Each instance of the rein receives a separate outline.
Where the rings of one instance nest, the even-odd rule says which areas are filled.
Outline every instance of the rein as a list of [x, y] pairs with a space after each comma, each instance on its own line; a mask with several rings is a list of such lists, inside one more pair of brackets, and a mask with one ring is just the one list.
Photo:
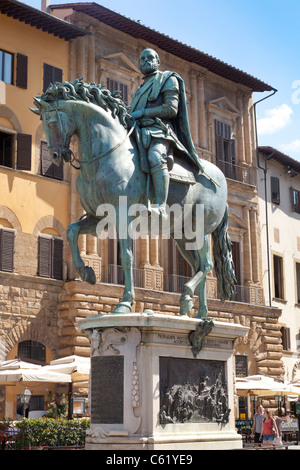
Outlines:
[[[64, 146], [64, 150], [69, 154], [70, 158], [69, 162], [73, 168], [77, 169], [75, 170], [80, 170], [80, 166], [75, 166], [73, 162], [76, 161], [79, 165], [84, 164], [89, 164], [99, 159], [101, 159], [105, 157], [116, 150], [125, 143], [126, 139], [130, 137], [136, 126], [136, 122], [135, 120], [131, 128], [127, 133], [123, 140], [110, 149], [103, 153], [89, 160], [79, 160], [79, 159], [75, 157], [74, 152], [69, 148]], [[61, 131], [62, 131], [62, 124], [61, 117], [59, 113], [61, 112], [65, 113], [74, 123], [74, 119], [64, 110], [59, 108], [55, 108], [52, 110], [56, 111]]]
[[89, 160], [80, 160], [76, 158], [72, 150], [68, 149], [72, 156], [72, 160], [70, 160], [70, 165], [77, 170], [80, 170], [80, 165], [79, 167], [74, 165], [73, 163], [74, 159], [79, 165], [84, 164], [89, 164], [97, 160], [101, 159], [105, 157], [116, 150], [125, 143], [126, 139], [130, 137], [136, 126], [136, 120], [133, 125], [129, 131], [127, 133], [123, 140], [110, 149], [105, 152], [101, 154], [96, 156], [93, 158]]

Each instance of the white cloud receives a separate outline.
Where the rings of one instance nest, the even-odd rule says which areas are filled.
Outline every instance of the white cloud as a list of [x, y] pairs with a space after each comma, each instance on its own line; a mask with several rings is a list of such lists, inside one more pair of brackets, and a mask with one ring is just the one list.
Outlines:
[[292, 108], [286, 104], [282, 104], [282, 105], [272, 109], [267, 110], [265, 113], [266, 117], [257, 120], [257, 124], [258, 134], [260, 135], [273, 134], [289, 125], [291, 122], [291, 116], [293, 112]]
[[287, 144], [283, 144], [279, 146], [281, 151], [282, 150], [285, 153], [290, 156], [293, 156], [293, 154], [300, 154], [300, 140], [298, 139], [296, 139]]

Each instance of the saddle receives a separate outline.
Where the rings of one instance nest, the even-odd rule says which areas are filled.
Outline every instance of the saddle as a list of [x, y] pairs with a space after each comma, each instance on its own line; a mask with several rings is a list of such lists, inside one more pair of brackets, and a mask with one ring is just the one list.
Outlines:
[[[170, 180], [178, 183], [187, 184], [196, 184], [195, 173], [198, 173], [195, 165], [180, 156], [169, 154], [167, 157], [167, 164], [170, 177]], [[138, 148], [141, 167], [142, 172], [150, 175], [150, 170], [146, 151], [142, 141], [141, 134], [139, 129], [135, 129], [134, 136]]]

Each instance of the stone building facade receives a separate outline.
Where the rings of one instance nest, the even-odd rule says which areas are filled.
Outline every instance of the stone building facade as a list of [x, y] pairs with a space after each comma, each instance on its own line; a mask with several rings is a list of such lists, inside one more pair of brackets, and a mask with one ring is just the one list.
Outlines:
[[278, 308], [282, 313], [279, 319], [280, 330], [282, 334], [284, 377], [286, 381], [295, 381], [300, 379], [300, 326], [299, 313], [300, 291], [300, 231], [299, 227], [300, 213], [300, 180], [299, 176], [300, 170], [299, 162], [277, 150], [271, 147], [259, 147], [260, 161], [259, 159], [261, 177], [258, 181], [258, 192], [261, 215], [260, 220], [262, 236], [265, 241], [262, 245], [263, 249], [263, 281], [267, 304]]
[[[253, 92], [271, 91], [272, 87], [235, 68], [96, 4], [70, 4], [50, 7], [49, 12], [56, 18], [68, 22], [87, 34], [68, 40], [68, 67], [63, 79], [73, 80], [80, 77], [89, 82], [104, 83], [108, 88], [121, 90], [125, 103], [130, 104], [133, 94], [141, 82], [139, 67], [139, 54], [146, 47], [153, 47], [160, 56], [162, 70], [174, 70], [181, 75], [185, 83], [192, 136], [199, 156], [218, 165], [227, 176], [230, 230], [238, 283], [236, 299], [231, 303], [218, 300], [217, 282], [212, 272], [207, 279], [207, 291], [209, 315], [223, 321], [240, 323], [250, 327], [248, 336], [236, 344], [236, 354], [244, 365], [243, 374], [264, 373], [279, 377], [283, 375], [281, 335], [279, 325], [280, 309], [266, 306], [262, 280], [262, 262], [257, 183], [255, 120], [253, 109]], [[100, 240], [84, 234], [79, 240], [80, 252], [86, 263], [94, 268], [98, 284], [92, 286], [80, 281], [72, 266], [66, 239], [67, 224], [79, 220], [83, 213], [76, 190], [77, 171], [66, 164], [62, 179], [47, 179], [40, 176], [40, 147], [44, 138], [41, 124], [33, 114], [30, 118], [35, 127], [32, 172], [24, 174], [16, 169], [0, 170], [6, 191], [0, 201], [0, 221], [2, 229], [14, 230], [16, 234], [14, 268], [10, 273], [0, 271], [1, 354], [3, 359], [12, 359], [16, 345], [25, 340], [37, 341], [45, 346], [51, 358], [72, 355], [90, 356], [88, 339], [77, 332], [76, 324], [79, 319], [91, 314], [111, 312], [122, 296], [123, 282], [117, 242], [113, 240]], [[136, 241], [134, 246], [136, 298], [134, 308], [137, 313], [148, 307], [160, 313], [177, 315], [181, 286], [189, 279], [190, 271], [170, 239], [144, 238]], [[38, 271], [40, 237], [63, 240], [60, 280]], [[24, 208], [18, 209], [11, 202], [20, 200], [17, 183], [19, 177], [24, 181], [28, 198], [22, 197]], [[76, 155], [77, 143], [75, 139], [71, 142]], [[31, 96], [39, 93], [36, 89]]]
[[[57, 315], [60, 294], [66, 278], [67, 255], [61, 250], [62, 242], [66, 245], [66, 229], [68, 222], [68, 168], [63, 178], [61, 169], [58, 174], [42, 152], [44, 145], [41, 122], [29, 109], [33, 104], [33, 96], [40, 95], [54, 77], [68, 79], [69, 40], [79, 35], [86, 35], [86, 31], [19, 2], [3, 0], [0, 5], [1, 38], [0, 43], [1, 70], [0, 77], [0, 280], [0, 361], [13, 359], [21, 355], [30, 360], [35, 358], [31, 354], [32, 346], [40, 345], [43, 361], [48, 363], [57, 356], [57, 340], [59, 333], [59, 323]], [[16, 417], [16, 396], [25, 390], [21, 382], [14, 387], [0, 386], [0, 416]], [[46, 258], [39, 251], [40, 245], [59, 248], [62, 253], [58, 272], [53, 270], [53, 257], [49, 249]], [[42, 391], [34, 390], [37, 397], [43, 395]], [[42, 272], [46, 264], [50, 272]]]

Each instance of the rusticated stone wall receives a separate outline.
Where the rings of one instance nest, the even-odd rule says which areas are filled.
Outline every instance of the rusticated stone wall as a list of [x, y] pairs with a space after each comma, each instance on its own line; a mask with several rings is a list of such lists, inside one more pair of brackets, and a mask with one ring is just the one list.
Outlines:
[[11, 274], [7, 273], [0, 273], [0, 360], [5, 360], [10, 351], [21, 341], [30, 340], [35, 340], [44, 344], [54, 355], [57, 353], [59, 321], [57, 315], [59, 300], [59, 293], [62, 291], [63, 281], [59, 281], [29, 276]]
[[[253, 373], [264, 373], [277, 376], [282, 376], [284, 372], [281, 359], [282, 355], [282, 349], [280, 327], [277, 322], [281, 312], [277, 309], [263, 306], [252, 305], [236, 302], [221, 302], [217, 300], [209, 300], [208, 304], [210, 317], [220, 321], [238, 323], [250, 328], [248, 335], [244, 338], [236, 341], [235, 347], [240, 350], [248, 352], [251, 360]], [[109, 284], [98, 284], [92, 286], [80, 281], [72, 281], [65, 284], [62, 292], [59, 297], [59, 356], [75, 354], [89, 357], [89, 341], [84, 335], [78, 334], [76, 324], [80, 319], [88, 316], [112, 312], [116, 304], [122, 299], [123, 287]], [[134, 306], [134, 312], [142, 312], [146, 309], [151, 309], [158, 313], [173, 315], [179, 314], [179, 306], [180, 294], [135, 288], [136, 300]], [[196, 314], [197, 302], [196, 298], [195, 308], [191, 313], [192, 317]]]

